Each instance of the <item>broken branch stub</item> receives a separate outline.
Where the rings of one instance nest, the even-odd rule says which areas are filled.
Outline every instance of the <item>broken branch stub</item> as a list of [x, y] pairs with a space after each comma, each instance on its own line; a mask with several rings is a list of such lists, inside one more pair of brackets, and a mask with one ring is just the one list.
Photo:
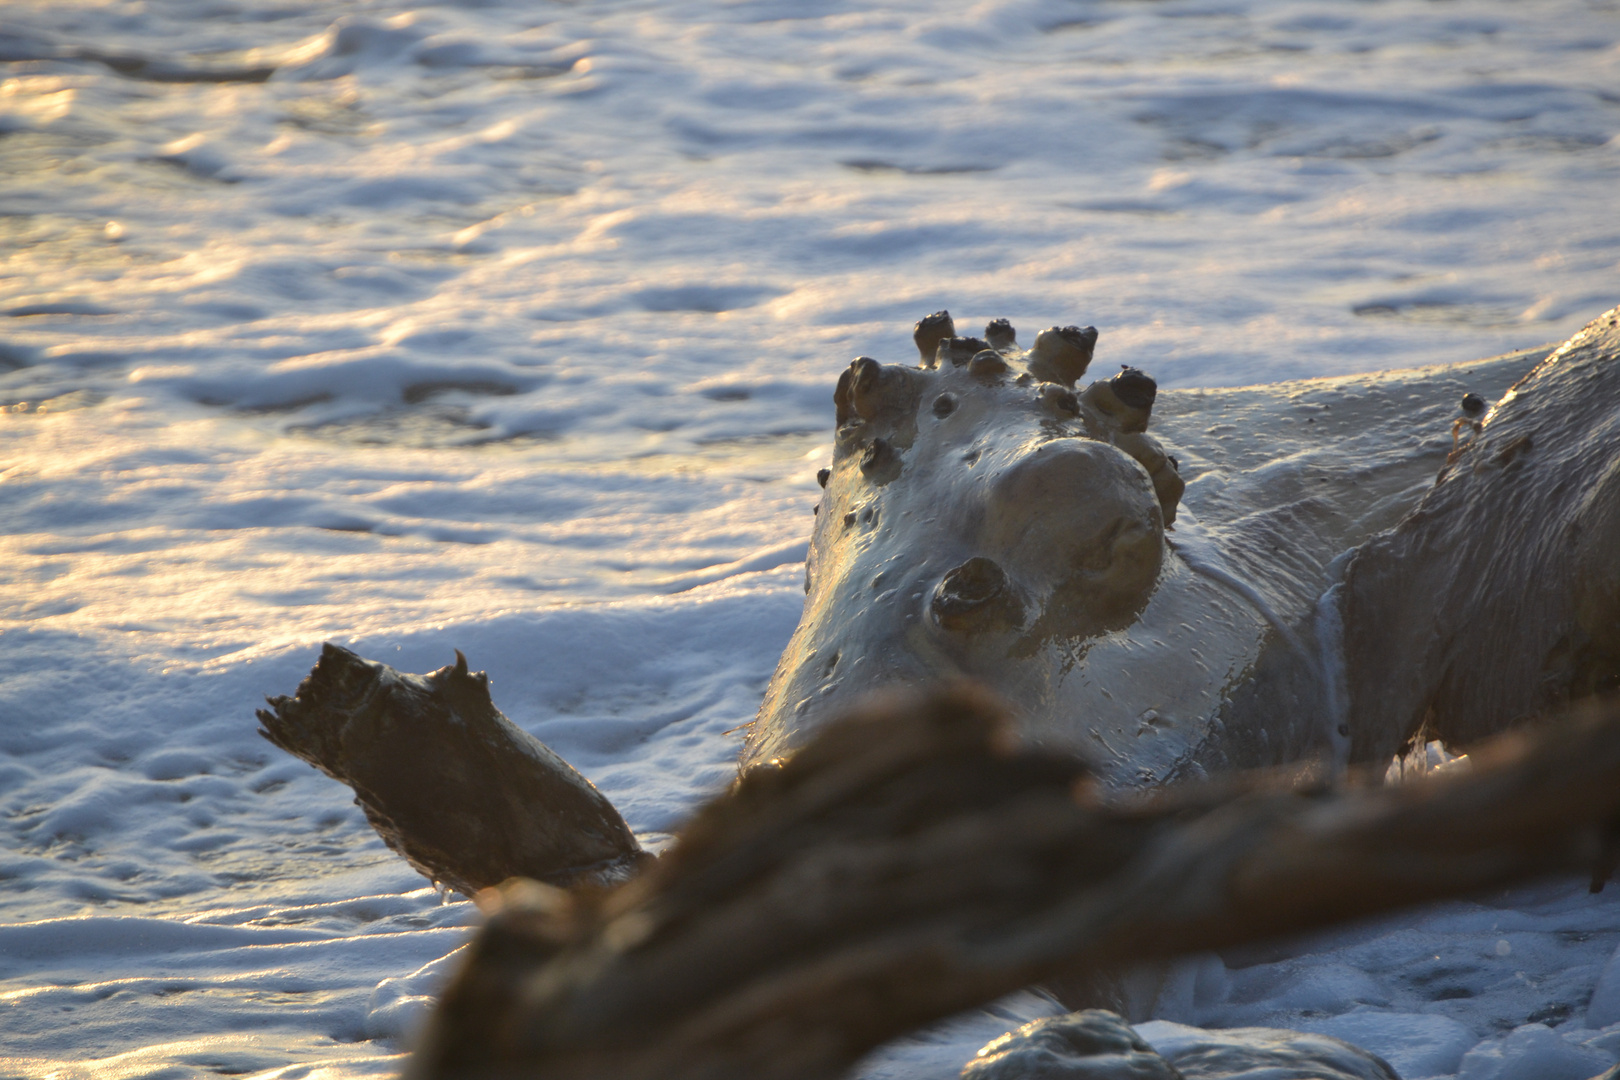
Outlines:
[[256, 712], [266, 738], [354, 789], [357, 802], [382, 838], [424, 875], [468, 896], [515, 875], [559, 885], [623, 880], [646, 857], [614, 806], [552, 750], [509, 721], [491, 702], [486, 673], [471, 673], [458, 650], [457, 663], [427, 675], [406, 674], [327, 643], [317, 664], [292, 695], [267, 699], [272, 709]]
[[863, 1053], [891, 1037], [1054, 974], [1226, 946], [1591, 863], [1620, 819], [1620, 715], [1592, 714], [1475, 752], [1476, 769], [1467, 776], [1379, 789], [1294, 788], [1277, 772], [1166, 790], [1110, 804], [1075, 759], [1016, 746], [998, 708], [975, 690], [959, 688], [907, 699], [891, 698], [827, 729], [784, 764], [755, 768], [695, 818], [671, 854], [615, 892], [569, 892], [515, 882], [485, 901], [495, 911], [431, 1021], [408, 1076], [422, 1078], [528, 1076], [630, 1080], [808, 1080], [840, 1076]]

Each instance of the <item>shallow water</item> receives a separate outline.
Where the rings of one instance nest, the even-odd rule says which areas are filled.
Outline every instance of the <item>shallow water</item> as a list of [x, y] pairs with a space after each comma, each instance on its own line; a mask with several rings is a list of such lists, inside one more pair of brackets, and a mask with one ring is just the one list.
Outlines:
[[[0, 5], [0, 906], [0, 1032], [15, 1075], [353, 1075], [387, 1069], [445, 954], [467, 932], [468, 904], [443, 903], [373, 837], [345, 791], [253, 735], [258, 695], [289, 692], [328, 638], [415, 671], [442, 665], [456, 646], [488, 670], [505, 710], [582, 768], [654, 842], [728, 778], [738, 736], [796, 619], [815, 470], [830, 452], [832, 379], [854, 353], [905, 361], [914, 318], [949, 306], [962, 325], [1006, 315], [1026, 336], [1055, 321], [1098, 325], [1100, 369], [1131, 362], [1173, 387], [1225, 385], [1472, 359], [1563, 338], [1619, 298], [1620, 232], [1612, 201], [1620, 148], [1620, 3], [1033, 0], [970, 5], [712, 1], [430, 5], [174, 1]], [[1421, 1046], [1472, 1045], [1533, 1018], [1575, 1032], [1620, 927], [1612, 907], [1562, 887], [1397, 924], [1265, 964], [1190, 965], [1162, 1015], [1197, 1023], [1325, 1023], [1343, 1016], [1441, 1016], [1455, 1023]], [[1025, 1001], [873, 1068], [936, 1076], [1038, 1004]], [[1449, 1050], [1421, 1063], [1455, 1073]]]

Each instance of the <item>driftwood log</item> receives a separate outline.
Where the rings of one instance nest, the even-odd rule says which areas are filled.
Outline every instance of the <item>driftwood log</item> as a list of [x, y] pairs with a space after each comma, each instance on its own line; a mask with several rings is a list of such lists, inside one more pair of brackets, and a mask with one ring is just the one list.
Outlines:
[[1590, 867], [1612, 850], [1620, 817], [1620, 714], [1591, 704], [1583, 715], [1475, 749], [1471, 773], [1392, 787], [1328, 786], [1273, 772], [1168, 788], [1127, 801], [1107, 800], [1079, 760], [1018, 746], [999, 707], [968, 687], [888, 701], [832, 726], [781, 767], [752, 770], [693, 820], [672, 852], [617, 889], [563, 889], [517, 880], [479, 897], [491, 916], [435, 1014], [407, 1075], [418, 1078], [546, 1076], [550, 1078], [807, 1080], [840, 1076], [862, 1053], [901, 1033], [1058, 973], [1234, 945], [1533, 876]]
[[[1058, 604], [1065, 617], [1048, 653], [1009, 651], [1007, 635], [1052, 628], [1024, 601], [1068, 588], [1019, 584], [988, 555], [1015, 514], [943, 513], [950, 522], [989, 522], [990, 533], [949, 556], [936, 539], [877, 533], [908, 517], [893, 481], [925, 460], [966, 464], [1014, 510], [1045, 509], [1046, 494], [1113, 476], [1118, 498], [1090, 498], [1056, 533], [1079, 536], [1095, 507], [1131, 504], [1162, 524], [1176, 511], [1176, 463], [1143, 435], [1151, 381], [1129, 372], [1073, 393], [1084, 363], [1047, 373], [1062, 331], [1022, 353], [1000, 320], [970, 357], [954, 344], [914, 371], [857, 361], [838, 392], [841, 455], [830, 471], [817, 534], [837, 548], [842, 529], [870, 528], [876, 538], [843, 568], [851, 610], [892, 614], [907, 649], [888, 649], [883, 626], [846, 623], [816, 588], [774, 684], [818, 691], [767, 694], [738, 785], [697, 817], [671, 854], [654, 863], [607, 800], [556, 755], [502, 716], [465, 660], [427, 676], [403, 674], [330, 645], [298, 691], [259, 713], [267, 738], [348, 784], [381, 836], [422, 872], [494, 909], [412, 1065], [418, 1077], [832, 1077], [884, 1039], [1032, 982], [1251, 940], [1549, 872], [1615, 864], [1620, 813], [1620, 722], [1609, 705], [1620, 677], [1620, 430], [1613, 405], [1620, 331], [1611, 312], [1556, 352], [1470, 428], [1438, 485], [1398, 527], [1357, 550], [1339, 591], [1318, 602], [1327, 560], [1395, 514], [1424, 455], [1404, 452], [1410, 409], [1383, 420], [1337, 383], [1266, 400], [1255, 413], [1334, 447], [1327, 409], [1370, 442], [1342, 468], [1286, 474], [1319, 490], [1304, 499], [1253, 460], [1245, 467], [1280, 508], [1228, 482], [1203, 526], [1184, 504], [1176, 543], [1128, 635], [1093, 639], [1094, 596]], [[1585, 715], [1475, 751], [1472, 775], [1388, 789], [1251, 773], [1129, 797], [1107, 793], [1201, 770], [1187, 766], [1303, 759], [1320, 750], [1377, 765], [1413, 734], [1464, 741], [1555, 712], [1583, 697]], [[1014, 712], [963, 686], [835, 716], [874, 684], [931, 684], [959, 673], [992, 679]], [[1139, 529], [1107, 527], [1110, 560], [1006, 557], [1009, 567], [1132, 567]], [[1083, 669], [1082, 692], [1043, 730], [1019, 696], [1048, 700], [1046, 675]], [[1059, 735], [1077, 725], [1105, 749], [1085, 765]], [[1285, 572], [1302, 536], [1321, 549], [1310, 573]], [[811, 546], [811, 584], [845, 565]], [[1341, 618], [1345, 686], [1325, 662]], [[907, 630], [925, 602], [940, 640]], [[1408, 392], [1441, 378], [1420, 372], [1391, 377]], [[879, 657], [912, 657], [885, 677], [870, 667]], [[1195, 687], [1174, 674], [1192, 662], [1209, 676]], [[965, 662], [949, 635], [969, 632], [976, 644]], [[937, 561], [900, 571], [895, 550]], [[1163, 650], [1149, 663], [1130, 651], [1148, 641]], [[1245, 542], [1270, 537], [1259, 557], [1244, 561]], [[919, 487], [912, 510], [944, 507]], [[1220, 525], [1215, 508], [1245, 516]]]
[[1620, 312], [1612, 310], [1560, 346], [1469, 364], [1223, 390], [1164, 390], [1135, 368], [1091, 375], [1094, 328], [1042, 330], [1026, 351], [1005, 319], [966, 339], [944, 311], [918, 322], [916, 363], [855, 359], [834, 391], [835, 440], [810, 536], [804, 614], [780, 661], [741, 753], [744, 766], [789, 755], [870, 690], [966, 677], [994, 689], [1030, 737], [1086, 755], [1102, 781], [1115, 790], [1332, 754], [1341, 762], [1381, 763], [1428, 724], [1429, 738], [1470, 743], [1620, 680]]

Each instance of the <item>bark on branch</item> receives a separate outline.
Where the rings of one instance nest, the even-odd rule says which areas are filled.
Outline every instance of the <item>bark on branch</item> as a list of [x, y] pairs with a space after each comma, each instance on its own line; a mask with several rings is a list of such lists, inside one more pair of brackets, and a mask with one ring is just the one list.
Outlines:
[[1542, 874], [1590, 867], [1611, 849], [1620, 812], [1620, 715], [1598, 711], [1476, 750], [1471, 774], [1390, 788], [1296, 787], [1277, 773], [1181, 787], [1122, 803], [1104, 803], [1077, 761], [1017, 747], [994, 704], [967, 688], [879, 705], [830, 728], [781, 768], [756, 770], [696, 817], [675, 849], [640, 877], [613, 891], [557, 889], [520, 881], [482, 898], [493, 914], [434, 1018], [409, 1075], [416, 1077], [812, 1080], [839, 1076], [864, 1052], [893, 1036], [1078, 965], [1097, 967], [1237, 944]]

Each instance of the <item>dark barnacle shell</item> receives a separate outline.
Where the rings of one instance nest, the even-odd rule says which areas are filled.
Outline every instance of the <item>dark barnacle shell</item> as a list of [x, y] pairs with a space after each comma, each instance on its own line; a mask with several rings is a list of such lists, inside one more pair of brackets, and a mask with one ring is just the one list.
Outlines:
[[940, 310], [924, 317], [914, 325], [914, 341], [920, 353], [922, 366], [926, 368], [936, 367], [939, 341], [953, 337], [955, 332], [953, 320], [947, 310]]

